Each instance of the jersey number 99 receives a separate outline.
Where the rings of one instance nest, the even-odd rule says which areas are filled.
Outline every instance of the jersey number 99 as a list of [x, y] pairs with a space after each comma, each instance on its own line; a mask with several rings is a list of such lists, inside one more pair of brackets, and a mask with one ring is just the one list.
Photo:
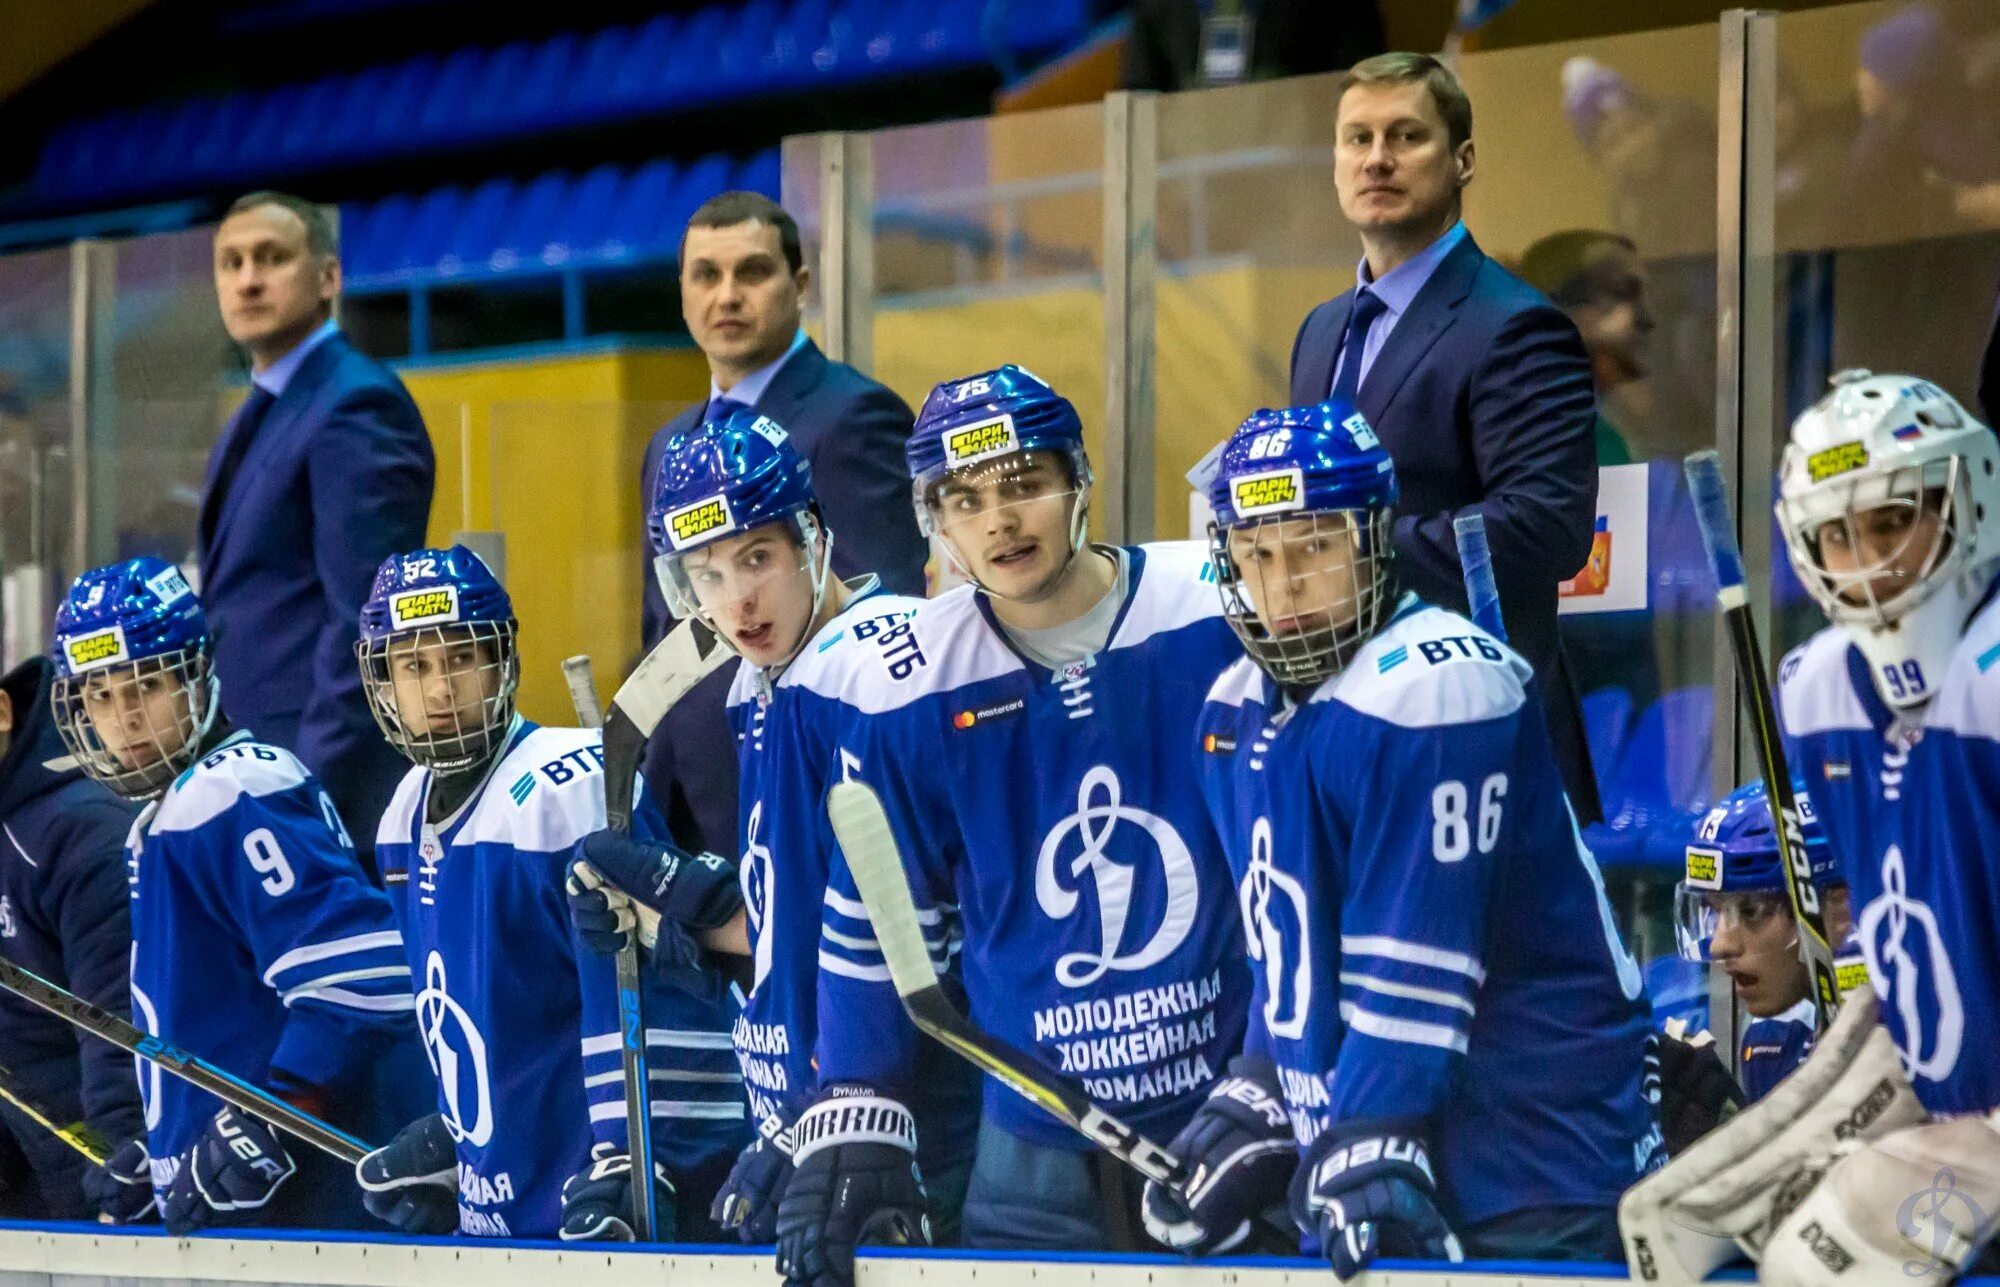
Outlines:
[[1507, 775], [1500, 773], [1491, 775], [1480, 785], [1476, 819], [1469, 815], [1470, 799], [1466, 783], [1455, 780], [1442, 781], [1432, 792], [1434, 858], [1441, 863], [1456, 863], [1471, 854], [1475, 839], [1479, 854], [1490, 854], [1498, 843], [1502, 817], [1502, 807], [1508, 784]]

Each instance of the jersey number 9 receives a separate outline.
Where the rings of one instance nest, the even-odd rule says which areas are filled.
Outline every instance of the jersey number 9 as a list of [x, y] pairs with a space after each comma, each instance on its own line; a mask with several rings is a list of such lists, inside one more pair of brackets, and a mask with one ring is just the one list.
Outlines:
[[274, 834], [269, 828], [257, 828], [244, 838], [244, 849], [251, 866], [264, 877], [260, 886], [271, 896], [280, 896], [294, 888], [296, 884], [295, 875]]

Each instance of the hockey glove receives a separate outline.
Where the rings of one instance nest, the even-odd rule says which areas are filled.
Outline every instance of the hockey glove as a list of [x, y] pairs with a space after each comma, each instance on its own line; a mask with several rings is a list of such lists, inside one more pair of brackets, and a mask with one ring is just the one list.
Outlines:
[[1316, 1138], [1291, 1184], [1290, 1205], [1296, 1223], [1317, 1235], [1322, 1250], [1340, 1281], [1351, 1281], [1379, 1255], [1462, 1262], [1461, 1244], [1438, 1209], [1434, 1174], [1420, 1129], [1408, 1121], [1380, 1119], [1337, 1124]]
[[[564, 1182], [562, 1193], [562, 1225], [558, 1236], [564, 1241], [603, 1240], [633, 1242], [632, 1223], [631, 1158], [610, 1142], [598, 1142], [592, 1148], [590, 1165]], [[677, 1191], [663, 1164], [654, 1162], [656, 1226], [654, 1241], [674, 1242], [677, 1222]]]
[[145, 1221], [157, 1213], [157, 1197], [154, 1189], [147, 1143], [144, 1138], [133, 1138], [114, 1150], [103, 1165], [86, 1170], [82, 1177], [82, 1186], [89, 1202], [113, 1223], [124, 1224]]
[[586, 863], [631, 897], [665, 917], [694, 931], [718, 928], [728, 923], [744, 903], [735, 865], [715, 854], [693, 855], [666, 844], [633, 840], [621, 833], [600, 829], [577, 842], [572, 854], [573, 860]]
[[265, 1207], [297, 1169], [274, 1127], [250, 1115], [225, 1106], [182, 1157], [181, 1166], [165, 1198], [162, 1211], [168, 1232], [179, 1237], [217, 1222], [217, 1217], [238, 1215]]
[[1746, 1097], [1721, 1059], [1712, 1035], [1705, 1031], [1684, 1040], [1670, 1027], [1668, 1032], [1651, 1034], [1658, 1063], [1658, 1103], [1662, 1131], [1669, 1157], [1679, 1155], [1742, 1107]]
[[775, 1239], [780, 1200], [793, 1171], [792, 1153], [794, 1146], [791, 1128], [775, 1114], [763, 1120], [758, 1138], [742, 1151], [711, 1206], [711, 1218], [723, 1229], [733, 1229], [746, 1244], [769, 1244]]
[[1152, 1180], [1146, 1183], [1142, 1210], [1147, 1233], [1169, 1248], [1193, 1256], [1227, 1252], [1243, 1244], [1251, 1235], [1253, 1218], [1266, 1207], [1285, 1202], [1288, 1185], [1298, 1165], [1298, 1148], [1278, 1086], [1274, 1064], [1262, 1057], [1241, 1054], [1169, 1147], [1189, 1167], [1185, 1187], [1177, 1191]]
[[356, 1180], [363, 1193], [363, 1203], [370, 1214], [408, 1235], [440, 1235], [455, 1232], [459, 1226], [456, 1148], [443, 1115], [434, 1113], [403, 1128], [390, 1143], [367, 1154], [356, 1163]]
[[847, 1287], [854, 1282], [855, 1249], [859, 1244], [930, 1245], [925, 1189], [916, 1162], [916, 1128], [909, 1109], [863, 1085], [840, 1085], [829, 1088], [795, 1125], [794, 1172], [785, 1187], [777, 1221], [777, 1267], [791, 1287]]

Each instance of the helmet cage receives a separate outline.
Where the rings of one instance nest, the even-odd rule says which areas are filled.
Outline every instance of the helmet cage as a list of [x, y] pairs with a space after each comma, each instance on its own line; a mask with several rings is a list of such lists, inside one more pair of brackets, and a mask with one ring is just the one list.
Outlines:
[[[1251, 519], [1231, 526], [1210, 524], [1211, 550], [1226, 618], [1248, 654], [1275, 682], [1288, 687], [1311, 687], [1342, 670], [1358, 650], [1392, 615], [1400, 595], [1393, 554], [1393, 512], [1387, 506], [1298, 512]], [[1346, 544], [1351, 551], [1351, 589], [1344, 602], [1315, 604], [1299, 594], [1304, 577], [1325, 575], [1324, 569], [1288, 575], [1289, 585], [1265, 584], [1263, 570], [1239, 568], [1229, 546], [1232, 532], [1255, 532], [1266, 526], [1284, 531], [1278, 538], [1289, 546], [1302, 541], [1332, 541]], [[1256, 605], [1304, 606], [1315, 621], [1304, 628], [1277, 635], [1268, 626]]]
[[[219, 684], [205, 649], [191, 647], [72, 675], [58, 673], [51, 686], [52, 716], [65, 746], [87, 775], [127, 799], [146, 800], [163, 793], [198, 757], [220, 711]], [[160, 727], [143, 700], [162, 679], [178, 686], [170, 726]], [[106, 740], [93, 710], [109, 725], [128, 730], [115, 737], [117, 748]], [[118, 753], [121, 749], [140, 762], [128, 766]]]
[[[1964, 458], [1954, 455], [1861, 476], [1830, 480], [1797, 497], [1780, 499], [1777, 511], [1790, 559], [1799, 579], [1830, 620], [1842, 626], [1884, 630], [1922, 605], [1978, 557], [1976, 511]], [[1836, 572], [1826, 566], [1822, 543], [1834, 524], [1843, 533], [1849, 550], [1861, 548], [1858, 516], [1891, 507], [1912, 510], [1905, 543], [1866, 566]], [[1933, 496], [1938, 519], [1929, 548], [1915, 561], [1907, 557], [1919, 526], [1913, 515], [1931, 506]], [[1886, 578], [1902, 582], [1886, 595], [1877, 587]]]
[[[462, 622], [419, 626], [358, 641], [356, 651], [370, 710], [388, 742], [414, 763], [448, 775], [483, 763], [502, 745], [513, 723], [519, 676], [515, 621]], [[416, 714], [424, 723], [423, 731], [412, 731], [400, 710], [396, 679], [397, 663], [428, 650], [442, 675], [407, 674], [406, 685], [418, 706]], [[433, 727], [424, 709], [433, 686], [441, 682], [453, 699], [470, 690], [476, 697], [454, 701], [447, 726]], [[474, 659], [469, 665], [451, 660], [456, 647], [468, 642], [473, 645]]]

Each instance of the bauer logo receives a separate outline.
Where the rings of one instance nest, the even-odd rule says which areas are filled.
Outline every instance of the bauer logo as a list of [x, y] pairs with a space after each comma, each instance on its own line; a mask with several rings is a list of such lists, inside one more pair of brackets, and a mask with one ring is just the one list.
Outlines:
[[146, 581], [148, 588], [163, 605], [171, 605], [193, 593], [179, 568], [168, 568]]
[[1859, 443], [1847, 443], [1814, 453], [1807, 457], [1807, 467], [1811, 480], [1815, 483], [1866, 467], [1869, 462], [1869, 454], [1865, 446]]
[[1266, 514], [1300, 510], [1304, 505], [1303, 475], [1299, 467], [1243, 476], [1231, 482], [1231, 505], [1238, 516], [1246, 518]]
[[1690, 845], [1686, 851], [1686, 882], [1689, 887], [1708, 890], [1721, 890], [1722, 881], [1723, 855], [1721, 850]]
[[65, 642], [65, 648], [70, 670], [74, 673], [80, 673], [126, 660], [127, 652], [121, 625], [106, 630], [73, 637]]
[[715, 535], [736, 530], [734, 516], [725, 496], [717, 495], [670, 512], [665, 519], [669, 540], [675, 549], [684, 549], [696, 542]]
[[981, 422], [947, 433], [944, 438], [945, 465], [949, 469], [955, 469], [984, 460], [1019, 451], [1019, 441], [1011, 415], [1004, 414], [996, 419]]
[[427, 624], [455, 622], [459, 617], [458, 588], [450, 585], [404, 592], [392, 596], [389, 601], [391, 629], [400, 629]]

